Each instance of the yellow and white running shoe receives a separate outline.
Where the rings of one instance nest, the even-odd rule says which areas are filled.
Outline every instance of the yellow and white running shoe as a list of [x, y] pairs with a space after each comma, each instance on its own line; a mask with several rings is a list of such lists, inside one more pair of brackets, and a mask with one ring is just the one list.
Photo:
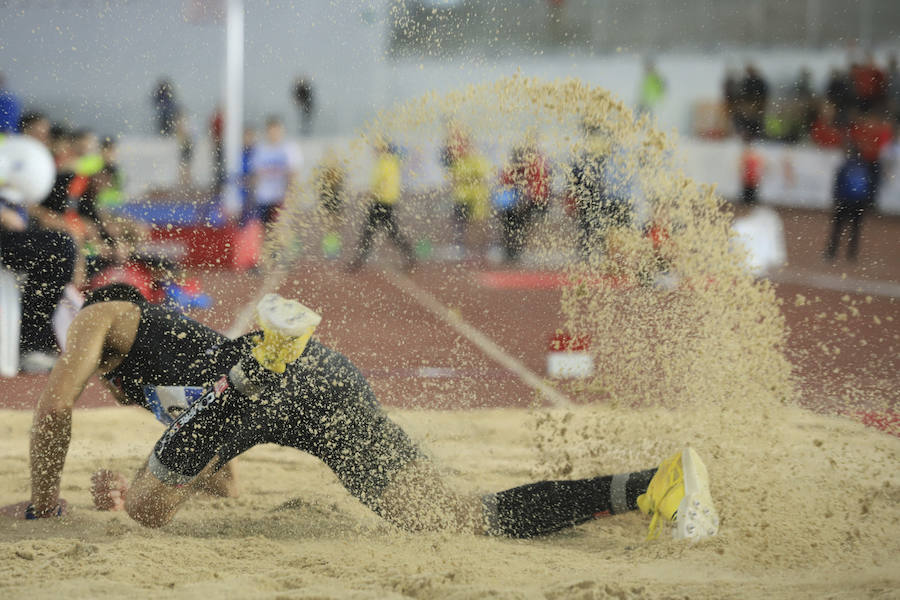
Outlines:
[[695, 541], [716, 535], [719, 525], [719, 519], [710, 494], [708, 473], [705, 465], [695, 450], [689, 447], [663, 461], [651, 481], [646, 492], [637, 498], [637, 504], [641, 511], [652, 516], [647, 539], [654, 539], [659, 536], [664, 521], [669, 524], [674, 538]]
[[299, 359], [315, 329], [321, 321], [321, 316], [295, 300], [286, 299], [274, 293], [265, 295], [256, 306], [257, 320], [263, 332], [263, 339], [259, 340], [252, 350], [252, 354], [263, 367], [276, 373], [284, 373], [287, 364]]

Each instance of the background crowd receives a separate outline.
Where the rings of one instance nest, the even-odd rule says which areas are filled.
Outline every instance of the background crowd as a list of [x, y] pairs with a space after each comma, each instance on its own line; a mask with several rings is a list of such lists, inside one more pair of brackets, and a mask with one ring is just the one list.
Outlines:
[[[78, 292], [116, 280], [134, 284], [152, 301], [171, 301], [183, 307], [205, 307], [211, 301], [185, 273], [174, 257], [154, 246], [150, 223], [129, 217], [115, 138], [52, 120], [42, 112], [26, 111], [0, 75], [0, 133], [20, 133], [38, 140], [51, 151], [58, 171], [48, 198], [26, 210], [6, 202], [0, 203], [0, 245], [3, 266], [20, 275], [23, 313], [20, 347], [23, 370], [48, 371], [59, 348], [51, 319], [68, 285], [77, 301]], [[551, 165], [534, 133], [525, 134], [499, 162], [489, 160], [470, 131], [449, 123], [439, 159], [444, 169], [452, 259], [481, 259], [495, 249], [498, 259], [513, 264], [519, 262], [537, 225], [555, 201], [563, 203], [576, 225], [578, 250], [585, 260], [602, 251], [609, 229], [633, 225], [632, 206], [640, 190], [619, 165], [623, 150], [607, 145], [603, 151], [572, 157], [567, 165]], [[844, 229], [849, 228], [848, 258], [856, 259], [862, 218], [873, 205], [882, 174], [882, 156], [900, 126], [900, 75], [895, 55], [881, 65], [868, 55], [845, 70], [833, 69], [824, 87], [815, 90], [808, 71], [802, 71], [794, 82], [777, 89], [753, 63], [725, 77], [723, 103], [733, 132], [746, 142], [739, 167], [744, 184], [743, 201], [754, 205], [765, 165], [753, 149], [755, 141], [802, 142], [844, 150], [845, 158], [834, 175], [834, 225], [823, 254], [833, 261]], [[276, 222], [305, 161], [298, 145], [288, 138], [282, 117], [269, 116], [259, 136], [252, 127], [245, 128], [241, 170], [236, 176], [243, 208], [235, 223], [250, 234], [240, 239], [258, 246], [266, 228]], [[389, 140], [376, 140], [369, 186], [361, 195], [366, 214], [360, 236], [349, 256], [348, 269], [357, 271], [365, 264], [381, 229], [398, 246], [408, 269], [428, 254], [396, 218], [404, 200], [404, 151]], [[342, 226], [349, 193], [347, 166], [335, 150], [328, 150], [313, 171], [318, 202], [326, 216], [321, 249], [327, 258], [338, 258], [343, 252]], [[171, 80], [161, 77], [150, 93], [157, 134], [177, 139], [180, 187], [192, 186], [191, 166], [197, 134]], [[666, 99], [667, 81], [651, 60], [647, 61], [639, 89], [636, 114], [653, 114]], [[210, 117], [208, 130], [215, 174], [209, 196], [217, 198], [227, 180], [223, 146], [224, 113], [219, 106]], [[298, 110], [301, 136], [312, 133], [316, 101], [311, 79], [299, 76], [289, 90]], [[554, 171], [566, 173], [564, 188], [553, 189]], [[597, 133], [585, 125], [587, 138]]]
[[802, 70], [794, 80], [777, 87], [752, 63], [747, 64], [743, 72], [730, 69], [723, 83], [723, 103], [734, 133], [742, 137], [773, 140], [789, 143], [809, 142], [824, 148], [840, 148], [850, 140], [861, 146], [875, 146], [886, 143], [900, 122], [900, 72], [896, 55], [891, 55], [884, 64], [879, 64], [871, 53], [863, 59], [852, 61], [848, 69], [832, 68], [827, 80], [820, 89], [814, 88], [809, 70]]

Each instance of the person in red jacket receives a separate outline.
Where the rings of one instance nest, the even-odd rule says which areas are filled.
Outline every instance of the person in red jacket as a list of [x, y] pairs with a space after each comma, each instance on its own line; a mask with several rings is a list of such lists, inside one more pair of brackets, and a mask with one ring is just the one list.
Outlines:
[[841, 148], [844, 144], [844, 131], [836, 124], [836, 110], [834, 105], [829, 102], [823, 102], [819, 110], [818, 115], [814, 122], [810, 131], [810, 137], [814, 144], [822, 148]]
[[744, 133], [744, 145], [740, 159], [740, 169], [742, 184], [742, 203], [748, 206], [752, 206], [756, 204], [758, 200], [758, 190], [764, 170], [765, 164], [763, 156], [753, 147], [751, 137], [749, 133]]
[[541, 215], [545, 214], [549, 206], [550, 190], [550, 172], [548, 162], [533, 139], [528, 139], [520, 146], [513, 148], [508, 165], [501, 174], [500, 184], [514, 191], [516, 198], [515, 206], [504, 211], [502, 217], [507, 258], [510, 262], [517, 260], [526, 243], [528, 234], [536, 219]]
[[878, 107], [885, 100], [886, 84], [885, 74], [876, 64], [874, 58], [871, 53], [867, 55], [866, 62], [854, 64], [851, 69], [851, 80], [859, 109], [865, 112]]

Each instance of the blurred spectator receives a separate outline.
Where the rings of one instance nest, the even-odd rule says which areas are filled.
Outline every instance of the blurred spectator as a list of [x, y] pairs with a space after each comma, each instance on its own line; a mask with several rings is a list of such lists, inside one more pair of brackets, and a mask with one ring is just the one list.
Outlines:
[[666, 82], [657, 71], [654, 63], [648, 59], [644, 65], [644, 75], [640, 85], [638, 109], [638, 113], [654, 114], [656, 110], [663, 100], [666, 92]]
[[839, 127], [836, 122], [836, 111], [834, 105], [826, 101], [821, 104], [818, 115], [811, 128], [810, 135], [810, 139], [818, 146], [824, 148], [839, 148], [843, 146], [845, 137], [843, 129]]
[[725, 78], [723, 82], [723, 94], [725, 109], [735, 128], [739, 128], [738, 117], [738, 113], [740, 94], [740, 79], [737, 70], [732, 67], [728, 67]]
[[765, 164], [762, 154], [755, 149], [753, 140], [749, 134], [745, 134], [743, 139], [744, 143], [740, 158], [739, 165], [741, 175], [742, 189], [742, 203], [747, 206], [753, 206], [757, 204], [758, 200], [758, 190], [764, 170]]
[[849, 225], [849, 239], [847, 249], [847, 258], [855, 262], [858, 252], [860, 226], [866, 210], [873, 204], [873, 177], [870, 167], [857, 148], [851, 144], [847, 150], [845, 159], [836, 173], [833, 190], [834, 207], [832, 232], [824, 255], [827, 260], [833, 260], [836, 256], [841, 235], [846, 226]]
[[614, 228], [628, 226], [631, 222], [633, 199], [636, 192], [636, 177], [634, 172], [633, 157], [629, 158], [626, 149], [614, 140], [611, 133], [602, 126], [586, 120], [582, 125], [585, 136], [584, 151], [572, 161], [568, 184], [568, 193], [573, 202], [580, 229], [579, 244], [583, 260], [590, 260], [593, 255], [605, 253], [608, 233]]
[[468, 133], [461, 131], [456, 131], [453, 142], [449, 144], [447, 169], [451, 185], [451, 192], [453, 203], [453, 216], [455, 231], [454, 241], [460, 258], [464, 257], [469, 246], [467, 238], [470, 223], [483, 221], [487, 215], [490, 192], [488, 179], [492, 170], [489, 161], [474, 148]]
[[876, 64], [873, 56], [870, 52], [866, 58], [866, 63], [855, 63], [851, 69], [851, 76], [853, 89], [859, 109], [864, 112], [880, 107], [885, 96], [886, 85], [884, 72]]
[[18, 125], [18, 131], [25, 135], [27, 135], [36, 139], [49, 148], [50, 144], [50, 133], [51, 125], [49, 120], [44, 114], [37, 112], [24, 113], [20, 119]]
[[21, 104], [17, 96], [11, 90], [7, 88], [4, 74], [0, 71], [0, 133], [16, 133], [19, 123], [21, 112]]
[[336, 258], [341, 254], [342, 244], [340, 230], [341, 216], [343, 212], [345, 196], [345, 188], [347, 173], [336, 153], [332, 148], [327, 148], [321, 161], [315, 169], [314, 177], [319, 203], [326, 216], [326, 231], [322, 239], [322, 252], [328, 258]]
[[66, 284], [71, 280], [75, 261], [75, 247], [71, 238], [62, 232], [27, 227], [27, 220], [22, 214], [0, 198], [0, 260], [3, 266], [24, 276], [24, 281], [21, 285], [21, 300], [22, 310], [19, 349], [21, 357], [20, 368], [27, 372], [48, 372], [52, 367], [59, 350], [52, 324], [52, 317], [61, 298]]
[[849, 124], [850, 116], [850, 110], [854, 103], [854, 99], [853, 90], [848, 75], [837, 68], [832, 68], [826, 87], [825, 96], [835, 110], [834, 122], [839, 127], [845, 127]]
[[375, 144], [376, 158], [372, 176], [370, 197], [371, 201], [368, 211], [367, 220], [357, 248], [357, 254], [349, 266], [350, 271], [356, 271], [362, 268], [371, 250], [374, 236], [378, 229], [384, 228], [390, 238], [405, 256], [406, 269], [410, 270], [416, 264], [412, 245], [408, 237], [401, 231], [393, 210], [402, 196], [402, 169], [399, 149], [383, 139], [378, 139]]
[[[54, 159], [56, 170], [55, 182], [48, 196], [38, 205], [31, 207], [30, 211], [32, 216], [40, 227], [71, 233], [63, 215], [69, 207], [69, 186], [75, 175], [75, 163], [74, 142], [72, 134], [61, 125], [52, 125], [50, 132], [50, 143], [49, 148]], [[83, 268], [80, 272], [81, 277], [77, 279], [76, 285], [83, 283]], [[79, 258], [83, 258], [83, 253], [79, 251]], [[75, 241], [79, 241], [76, 236]]]
[[189, 116], [181, 110], [176, 118], [175, 132], [178, 148], [179, 184], [182, 188], [188, 188], [193, 185], [192, 168], [194, 144], [194, 131], [191, 125]]
[[251, 155], [250, 168], [253, 184], [253, 193], [257, 218], [265, 224], [273, 223], [276, 219], [278, 211], [283, 204], [294, 183], [297, 173], [302, 163], [302, 155], [297, 147], [285, 139], [285, 129], [282, 120], [275, 116], [270, 116], [267, 120], [264, 140], [257, 144]]
[[754, 64], [747, 64], [745, 75], [740, 85], [739, 100], [741, 118], [740, 125], [740, 130], [749, 133], [753, 138], [760, 137], [763, 131], [765, 115], [769, 97], [769, 85]]
[[100, 180], [98, 184], [97, 201], [98, 208], [102, 211], [107, 211], [117, 209], [123, 205], [125, 200], [123, 189], [122, 175], [118, 165], [117, 146], [116, 140], [110, 136], [106, 136], [101, 140], [100, 149], [103, 166], [98, 175]]
[[214, 170], [214, 189], [216, 193], [220, 192], [226, 180], [223, 136], [224, 132], [224, 115], [221, 106], [217, 106], [210, 120], [209, 129], [210, 139], [212, 147], [212, 155]]
[[240, 221], [242, 225], [255, 217], [255, 212], [252, 194], [252, 166], [251, 162], [256, 143], [256, 131], [251, 127], [245, 127], [242, 135], [241, 167], [239, 183], [239, 189], [242, 205], [242, 212]]
[[802, 69], [798, 78], [794, 85], [793, 94], [792, 136], [794, 140], [806, 139], [810, 134], [813, 125], [816, 120], [818, 111], [815, 94], [812, 88], [810, 69]]
[[900, 67], [898, 67], [898, 59], [896, 54], [892, 54], [889, 59], [886, 74], [886, 97], [888, 113], [895, 122], [900, 122]]
[[[121, 261], [125, 257], [116, 255], [116, 240], [105, 224], [97, 205], [99, 186], [98, 176], [104, 167], [98, 136], [92, 130], [82, 129], [73, 134], [72, 150], [75, 156], [71, 164], [74, 174], [68, 186], [66, 203], [62, 210], [70, 232], [80, 241], [81, 249], [86, 257], [86, 275], [88, 279], [110, 265]], [[73, 203], [76, 210], [68, 210]]]
[[72, 280], [76, 287], [82, 287], [90, 276], [106, 264], [103, 254], [108, 254], [109, 249], [100, 229], [99, 218], [95, 205], [96, 193], [93, 176], [102, 169], [102, 158], [98, 157], [96, 147], [96, 137], [90, 132], [85, 130], [72, 134], [62, 126], [54, 125], [51, 129], [51, 151], [57, 168], [56, 179], [49, 195], [39, 205], [31, 207], [31, 215], [39, 227], [63, 233], [71, 237], [77, 251]]
[[548, 210], [550, 189], [549, 170], [546, 159], [539, 150], [534, 134], [529, 134], [521, 145], [512, 148], [508, 165], [501, 174], [500, 182], [513, 196], [500, 214], [504, 245], [507, 261], [514, 262], [518, 260], [527, 242], [529, 232], [534, 221]]
[[80, 216], [87, 219], [100, 229], [102, 225], [97, 208], [97, 184], [95, 176], [102, 171], [104, 164], [98, 136], [92, 131], [87, 129], [82, 129], [74, 134], [74, 148], [78, 157], [75, 162], [75, 176], [69, 186], [69, 195], [78, 200], [77, 209]]
[[155, 112], [157, 126], [156, 130], [160, 135], [169, 136], [174, 135], [176, 131], [176, 124], [180, 112], [172, 82], [166, 78], [162, 78], [158, 82], [152, 94], [152, 100]]
[[293, 89], [293, 98], [298, 109], [300, 122], [300, 134], [308, 137], [312, 131], [312, 116], [315, 104], [314, 90], [311, 81], [304, 77], [300, 77], [295, 82]]

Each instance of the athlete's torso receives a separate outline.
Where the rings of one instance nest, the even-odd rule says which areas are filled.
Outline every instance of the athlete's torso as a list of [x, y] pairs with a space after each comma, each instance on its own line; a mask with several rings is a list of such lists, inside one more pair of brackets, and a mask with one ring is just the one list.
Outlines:
[[167, 424], [198, 395], [203, 386], [228, 370], [237, 360], [238, 344], [213, 330], [177, 312], [159, 306], [146, 304], [140, 307], [141, 313], [136, 335], [130, 349], [120, 363], [102, 376], [121, 393], [125, 403], [143, 406], [155, 414], [159, 420]]

